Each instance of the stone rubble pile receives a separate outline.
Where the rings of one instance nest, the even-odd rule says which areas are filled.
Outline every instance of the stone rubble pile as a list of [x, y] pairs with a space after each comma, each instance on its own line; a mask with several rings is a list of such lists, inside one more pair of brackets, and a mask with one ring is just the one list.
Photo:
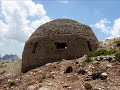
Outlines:
[[104, 60], [109, 61], [115, 61], [116, 59], [114, 55], [107, 55], [105, 56], [101, 56], [93, 57], [92, 59], [99, 61], [106, 61]]
[[[86, 64], [88, 65], [83, 65], [83, 63], [86, 58], [86, 56], [83, 56], [82, 58], [71, 60], [64, 60], [52, 63], [49, 63], [43, 66], [30, 71], [18, 77], [9, 79], [5, 82], [0, 84], [0, 90], [119, 90], [120, 86], [120, 65], [117, 61], [111, 62], [110, 62], [108, 58], [112, 58], [110, 60], [114, 59], [116, 57], [112, 56], [99, 56], [100, 60], [94, 60], [93, 62], [89, 63]], [[97, 59], [99, 58], [97, 57], [96, 57]], [[101, 57], [103, 58], [100, 58]]]

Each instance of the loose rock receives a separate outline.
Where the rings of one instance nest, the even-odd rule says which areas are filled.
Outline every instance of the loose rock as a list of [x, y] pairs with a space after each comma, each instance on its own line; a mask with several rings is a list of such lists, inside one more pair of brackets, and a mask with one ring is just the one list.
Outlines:
[[72, 66], [68, 66], [65, 72], [66, 73], [71, 73], [73, 71]]
[[85, 87], [86, 90], [92, 90], [92, 85], [89, 83], [85, 83], [84, 87]]
[[101, 80], [103, 80], [107, 79], [107, 73], [105, 72], [101, 74]]

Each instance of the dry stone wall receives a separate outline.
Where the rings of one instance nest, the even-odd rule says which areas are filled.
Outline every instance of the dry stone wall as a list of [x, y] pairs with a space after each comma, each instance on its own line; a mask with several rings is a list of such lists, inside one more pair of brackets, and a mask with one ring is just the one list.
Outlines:
[[26, 43], [24, 49], [22, 59], [22, 72], [25, 72], [31, 69], [44, 65], [44, 64], [53, 62], [58, 61], [64, 59], [71, 59], [78, 58], [90, 52], [91, 51], [96, 50], [97, 48], [98, 41], [96, 37], [90, 27], [87, 26], [79, 23], [73, 20], [65, 19], [58, 19], [47, 23], [41, 26], [34, 32]]

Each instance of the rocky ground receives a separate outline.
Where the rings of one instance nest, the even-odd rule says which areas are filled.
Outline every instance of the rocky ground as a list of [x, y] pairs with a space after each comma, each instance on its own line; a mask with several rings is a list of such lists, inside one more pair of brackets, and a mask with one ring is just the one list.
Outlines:
[[0, 90], [120, 90], [120, 62], [116, 61], [111, 62], [107, 60], [95, 61], [85, 64], [84, 61], [86, 59], [85, 55], [84, 57], [78, 59], [70, 60], [63, 60], [59, 62], [49, 63], [44, 66], [37, 68], [26, 73], [15, 77], [7, 77], [3, 79], [0, 79]]
[[0, 79], [2, 79], [6, 77], [17, 76], [15, 75], [20, 75], [21, 71], [21, 60], [12, 60], [14, 61], [8, 60], [10, 61], [6, 60], [8, 61], [2, 60], [4, 61], [0, 61]]
[[[25, 73], [24, 74], [20, 72], [21, 65], [21, 61], [14, 61], [4, 62], [0, 62], [0, 90], [120, 90], [120, 62], [115, 59], [114, 54], [112, 57], [111, 55], [105, 56], [99, 56], [95, 58], [91, 58], [93, 59], [93, 61], [88, 63], [84, 61], [86, 60], [86, 55], [82, 57], [77, 59], [71, 60], [64, 60], [52, 63], [49, 63], [45, 65], [32, 70]], [[104, 46], [106, 45], [107, 47], [112, 45], [106, 44], [104, 42]], [[102, 49], [103, 48], [103, 44], [101, 44]], [[118, 46], [117, 49], [118, 50], [119, 50]]]

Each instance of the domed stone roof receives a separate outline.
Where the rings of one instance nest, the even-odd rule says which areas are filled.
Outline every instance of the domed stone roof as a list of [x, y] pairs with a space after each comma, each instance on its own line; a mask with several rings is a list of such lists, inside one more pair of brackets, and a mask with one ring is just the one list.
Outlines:
[[29, 39], [37, 38], [38, 37], [51, 36], [61, 34], [63, 34], [70, 35], [68, 34], [73, 35], [79, 35], [83, 37], [88, 37], [89, 35], [89, 38], [96, 38], [93, 36], [95, 36], [93, 32], [90, 27], [84, 24], [82, 24], [74, 20], [66, 19], [57, 19], [55, 20], [54, 20], [44, 24], [37, 28], [37, 30], [33, 33]]
[[84, 24], [82, 24], [73, 20], [67, 19], [58, 19], [51, 21], [44, 24], [37, 28], [36, 30], [30, 37], [26, 42], [25, 45], [22, 57], [22, 69], [21, 67], [22, 72], [25, 72], [29, 70], [46, 64], [46, 63], [50, 63], [58, 61], [64, 59], [68, 60], [78, 58], [89, 53], [90, 52], [96, 50], [98, 46], [98, 41], [94, 33], [90, 27]]

